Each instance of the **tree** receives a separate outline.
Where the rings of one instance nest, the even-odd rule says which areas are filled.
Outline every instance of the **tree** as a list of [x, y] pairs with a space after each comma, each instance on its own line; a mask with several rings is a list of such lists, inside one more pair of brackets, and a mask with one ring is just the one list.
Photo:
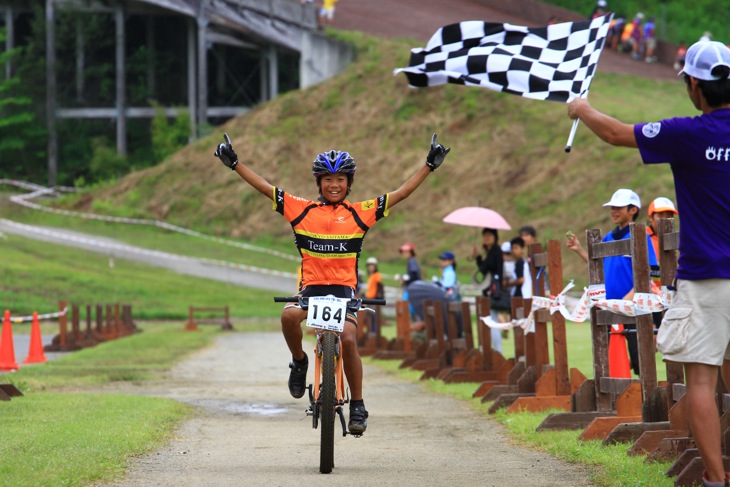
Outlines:
[[[9, 78], [0, 78], [0, 176], [36, 180], [43, 174], [45, 162], [45, 131], [37, 121], [33, 108], [33, 101], [31, 97], [23, 93], [23, 82], [17, 74]], [[16, 60], [20, 52], [20, 47], [0, 53], [0, 66], [4, 67], [9, 63]], [[5, 29], [0, 29], [0, 44], [4, 43], [6, 36]]]

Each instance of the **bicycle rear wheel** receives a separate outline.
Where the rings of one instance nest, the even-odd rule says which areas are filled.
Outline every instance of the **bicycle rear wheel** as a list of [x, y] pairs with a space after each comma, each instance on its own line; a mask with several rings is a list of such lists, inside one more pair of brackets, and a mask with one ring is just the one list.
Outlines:
[[319, 410], [320, 414], [321, 437], [320, 470], [321, 473], [331, 473], [334, 466], [334, 439], [335, 417], [336, 388], [335, 381], [335, 333], [324, 333], [323, 341], [322, 360], [322, 373]]

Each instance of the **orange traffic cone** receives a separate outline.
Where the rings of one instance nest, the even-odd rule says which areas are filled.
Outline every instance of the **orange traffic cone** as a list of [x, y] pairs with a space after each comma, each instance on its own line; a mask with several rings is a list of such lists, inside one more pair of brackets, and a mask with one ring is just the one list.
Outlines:
[[0, 372], [16, 371], [19, 367], [15, 359], [14, 346], [12, 332], [12, 327], [10, 319], [10, 310], [5, 310], [2, 328], [2, 333], [0, 337]]
[[[609, 359], [609, 376], [612, 378], [631, 378], [631, 371], [629, 358], [628, 354], [626, 337], [621, 334], [610, 334], [609, 339], [608, 351]], [[624, 325], [620, 324], [614, 325], [609, 329], [613, 333], [621, 333], [624, 329]]]
[[22, 362], [26, 364], [35, 363], [42, 363], [48, 361], [44, 354], [41, 335], [40, 327], [38, 319], [38, 313], [34, 311], [31, 330], [29, 350], [27, 358]]

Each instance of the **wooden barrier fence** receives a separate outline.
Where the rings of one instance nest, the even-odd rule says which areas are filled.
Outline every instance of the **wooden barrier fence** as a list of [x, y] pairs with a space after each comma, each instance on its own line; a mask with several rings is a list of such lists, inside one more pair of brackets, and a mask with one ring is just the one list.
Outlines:
[[[86, 305], [86, 329], [81, 331], [80, 309], [78, 305], [70, 305], [71, 327], [69, 331], [68, 320], [69, 313], [64, 314], [59, 317], [59, 332], [52, 340], [51, 344], [45, 346], [43, 351], [72, 351], [96, 345], [97, 343], [129, 335], [140, 331], [133, 320], [131, 305], [107, 304], [107, 305], [94, 305], [95, 315], [95, 321], [92, 316], [92, 305]], [[59, 306], [60, 311], [66, 309], [69, 304], [65, 301], [60, 301]], [[95, 322], [96, 326], [92, 328], [92, 322]]]
[[[187, 331], [194, 331], [198, 329], [197, 324], [207, 324], [220, 325], [222, 330], [232, 330], [234, 329], [230, 321], [229, 305], [219, 307], [201, 307], [189, 306], [189, 318], [184, 329]], [[196, 312], [206, 314], [206, 316], [202, 316], [195, 317]], [[209, 317], [212, 312], [220, 316]]]

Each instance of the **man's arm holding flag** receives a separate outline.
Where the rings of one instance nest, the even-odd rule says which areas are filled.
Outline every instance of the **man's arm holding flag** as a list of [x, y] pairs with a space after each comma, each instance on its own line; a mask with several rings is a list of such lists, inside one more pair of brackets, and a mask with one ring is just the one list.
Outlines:
[[629, 124], [624, 123], [597, 110], [590, 105], [586, 99], [580, 98], [576, 98], [568, 104], [568, 116], [574, 120], [579, 119], [592, 131], [600, 138], [611, 145], [617, 146], [637, 148], [637, 144], [634, 132], [634, 126]]

